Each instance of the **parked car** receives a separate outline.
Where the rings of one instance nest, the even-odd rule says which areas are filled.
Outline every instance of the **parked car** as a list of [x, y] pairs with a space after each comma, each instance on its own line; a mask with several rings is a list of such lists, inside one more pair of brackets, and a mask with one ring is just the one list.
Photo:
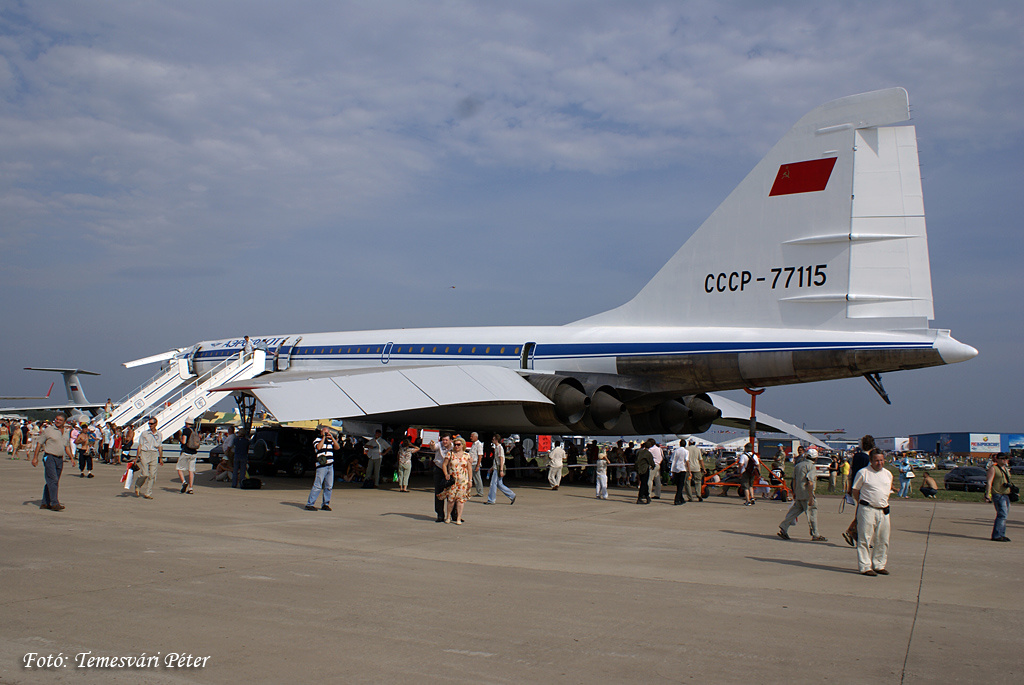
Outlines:
[[830, 457], [819, 456], [815, 458], [815, 471], [816, 479], [829, 479], [829, 467], [832, 461]]
[[215, 467], [217, 466], [223, 457], [224, 450], [221, 444], [217, 444], [212, 448], [208, 454], [206, 461]]
[[736, 463], [738, 459], [736, 451], [722, 451], [717, 455], [716, 462], [716, 470], [720, 470]]
[[282, 471], [299, 478], [308, 471], [315, 470], [315, 450], [313, 444], [317, 436], [317, 430], [288, 427], [257, 428], [250, 442], [248, 457], [250, 470], [266, 475], [275, 475], [278, 471]]
[[935, 463], [927, 459], [918, 458], [910, 460], [910, 463], [913, 468], [925, 471], [935, 470], [937, 467]]
[[1018, 460], [1011, 461], [1010, 466], [1010, 471], [1012, 475], [1024, 475], [1024, 460]]
[[939, 463], [938, 468], [944, 470], [951, 470], [959, 467], [959, 463], [954, 460], [947, 460]]
[[944, 486], [946, 490], [956, 490], [965, 491], [984, 492], [987, 484], [987, 475], [985, 469], [979, 467], [965, 466], [960, 466], [947, 473], [944, 478]]

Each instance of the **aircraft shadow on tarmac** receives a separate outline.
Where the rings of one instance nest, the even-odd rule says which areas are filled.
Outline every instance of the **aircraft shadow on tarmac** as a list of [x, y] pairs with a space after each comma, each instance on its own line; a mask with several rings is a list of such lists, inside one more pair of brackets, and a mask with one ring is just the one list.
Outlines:
[[858, 574], [857, 568], [843, 567], [839, 567], [812, 563], [791, 559], [767, 558], [747, 556], [747, 559], [760, 562], [787, 565], [819, 570], [829, 571], [847, 574]]

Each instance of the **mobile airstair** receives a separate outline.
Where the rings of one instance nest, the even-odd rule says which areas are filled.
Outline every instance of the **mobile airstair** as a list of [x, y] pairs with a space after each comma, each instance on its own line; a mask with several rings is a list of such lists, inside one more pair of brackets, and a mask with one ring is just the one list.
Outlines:
[[119, 426], [125, 425], [142, 414], [155, 403], [164, 397], [187, 384], [196, 375], [191, 372], [187, 357], [172, 358], [167, 367], [160, 370], [156, 375], [126, 397], [115, 407], [111, 416], [105, 420]]
[[156, 418], [161, 439], [165, 439], [193, 421], [230, 393], [223, 391], [213, 391], [213, 389], [228, 383], [253, 377], [270, 370], [266, 351], [258, 349], [246, 355], [232, 357], [180, 388], [158, 411], [154, 408], [149, 415]]

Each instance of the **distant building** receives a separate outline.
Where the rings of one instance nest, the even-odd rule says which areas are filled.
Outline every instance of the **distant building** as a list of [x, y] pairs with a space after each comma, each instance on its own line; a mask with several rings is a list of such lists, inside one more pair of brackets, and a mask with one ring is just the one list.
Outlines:
[[966, 457], [984, 457], [1000, 452], [1019, 454], [1024, 450], [1024, 433], [983, 433], [952, 432], [948, 433], [934, 433], [910, 435], [908, 449], [942, 455]]

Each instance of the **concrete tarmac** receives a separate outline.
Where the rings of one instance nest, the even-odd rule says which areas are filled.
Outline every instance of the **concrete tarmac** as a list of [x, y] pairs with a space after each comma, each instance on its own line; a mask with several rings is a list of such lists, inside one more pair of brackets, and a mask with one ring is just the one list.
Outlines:
[[[59, 492], [65, 512], [39, 510], [44, 473], [23, 460], [0, 459], [0, 603], [0, 683], [450, 682], [454, 683], [735, 682], [865, 683], [1022, 682], [1024, 527], [1018, 506], [1011, 509], [1007, 544], [989, 541], [994, 511], [990, 505], [893, 500], [890, 577], [857, 575], [855, 553], [840, 537], [853, 513], [838, 514], [838, 498], [820, 497], [819, 526], [830, 542], [812, 544], [802, 518], [784, 542], [775, 535], [789, 505], [766, 501], [744, 508], [736, 496], [672, 507], [672, 487], [649, 506], [637, 506], [634, 492], [612, 488], [610, 501], [596, 500], [591, 487], [564, 486], [556, 493], [536, 484], [512, 483], [517, 503], [488, 506], [472, 497], [462, 526], [435, 523], [429, 481], [413, 479], [413, 493], [336, 486], [331, 512], [303, 510], [311, 479], [269, 478], [261, 491], [233, 490], [200, 473], [194, 495], [180, 494], [173, 465], [161, 465], [154, 500], [135, 498], [121, 488], [119, 467], [97, 465], [95, 479], [81, 479], [67, 463]], [[158, 656], [158, 667], [78, 667], [90, 658]], [[198, 669], [167, 664], [170, 654], [208, 657]], [[64, 666], [25, 667], [26, 657], [64, 656]]]

